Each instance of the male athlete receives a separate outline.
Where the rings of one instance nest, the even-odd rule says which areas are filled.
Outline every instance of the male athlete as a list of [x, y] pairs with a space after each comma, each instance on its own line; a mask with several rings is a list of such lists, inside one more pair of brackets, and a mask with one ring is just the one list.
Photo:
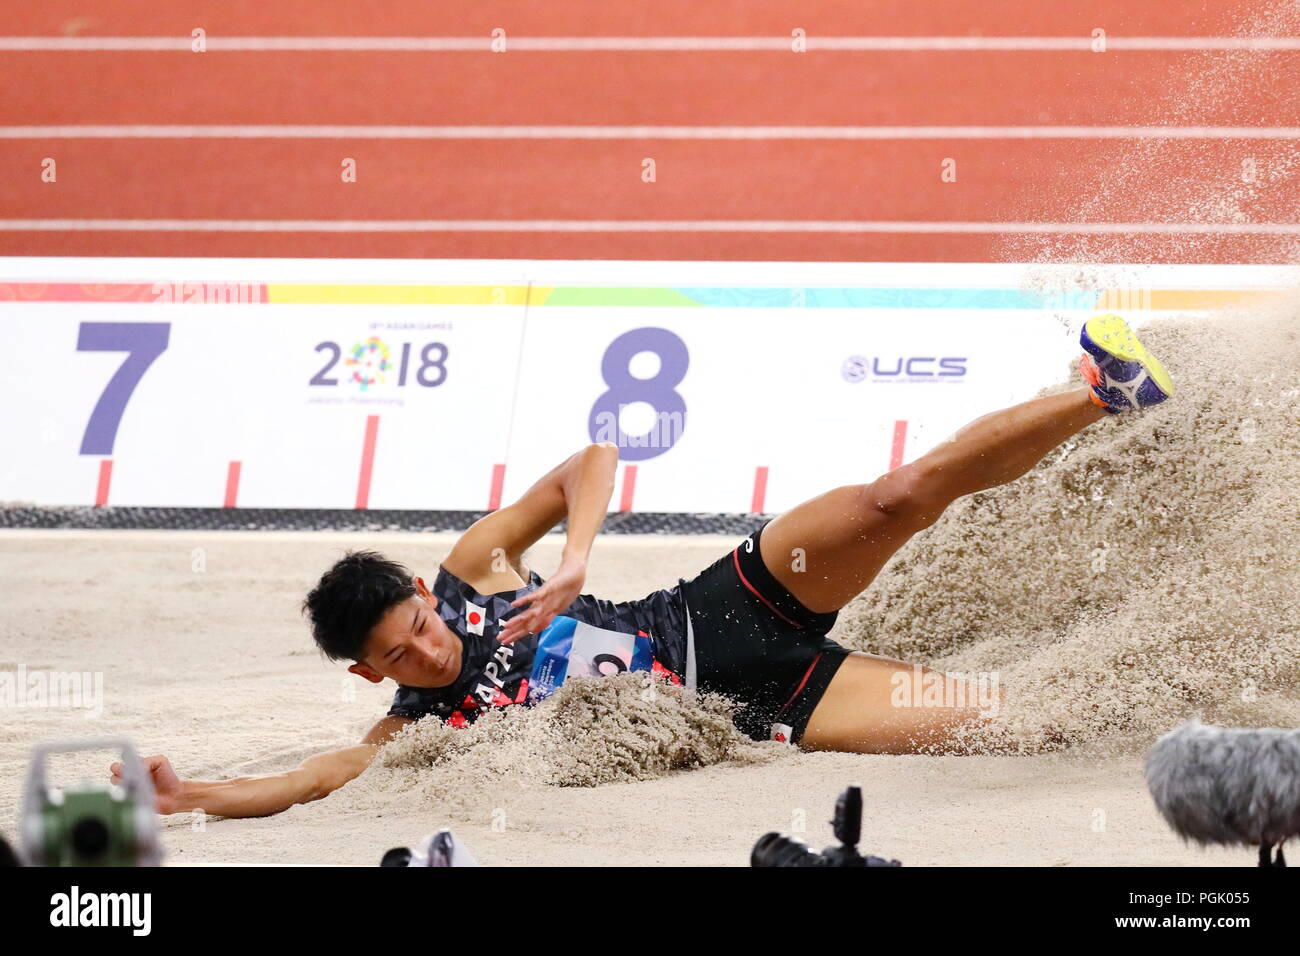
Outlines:
[[[923, 456], [866, 484], [836, 488], [773, 519], [693, 579], [633, 601], [615, 603], [582, 594], [589, 551], [611, 496], [619, 451], [611, 444], [590, 445], [547, 474], [513, 504], [475, 522], [453, 546], [431, 587], [374, 552], [350, 552], [329, 570], [304, 602], [318, 647], [333, 660], [351, 660], [349, 671], [375, 683], [391, 677], [398, 685], [393, 706], [357, 745], [314, 756], [291, 771], [215, 782], [180, 780], [163, 756], [147, 757], [161, 813], [196, 809], [231, 817], [262, 816], [322, 797], [359, 775], [389, 738], [415, 719], [431, 715], [458, 727], [492, 708], [538, 701], [568, 676], [642, 670], [701, 691], [722, 692], [737, 702], [736, 725], [753, 738], [785, 740], [811, 750], [898, 754], [953, 744], [959, 730], [981, 719], [977, 707], [894, 706], [894, 675], [914, 673], [910, 664], [847, 649], [826, 637], [840, 609], [862, 591], [899, 547], [964, 495], [1003, 484], [1026, 473], [1060, 442], [1105, 416], [1156, 405], [1174, 394], [1172, 380], [1119, 316], [1105, 315], [1088, 320], [1081, 334], [1081, 371], [1089, 387], [1033, 400], [981, 417]], [[558, 570], [546, 581], [522, 564], [523, 552], [564, 518], [568, 534]]]

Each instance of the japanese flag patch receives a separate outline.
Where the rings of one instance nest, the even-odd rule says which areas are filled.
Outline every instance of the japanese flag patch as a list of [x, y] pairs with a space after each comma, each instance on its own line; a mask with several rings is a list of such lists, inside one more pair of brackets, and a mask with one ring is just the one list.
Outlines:
[[468, 633], [481, 636], [484, 632], [485, 616], [485, 609], [466, 600], [465, 609], [465, 617], [466, 629]]

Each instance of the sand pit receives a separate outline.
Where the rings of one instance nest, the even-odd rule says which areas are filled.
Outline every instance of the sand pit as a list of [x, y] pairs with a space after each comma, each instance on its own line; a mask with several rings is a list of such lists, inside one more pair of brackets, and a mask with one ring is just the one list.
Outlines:
[[[1070, 746], [1061, 752], [967, 757], [813, 755], [739, 736], [719, 701], [694, 701], [626, 679], [569, 686], [543, 707], [495, 714], [463, 732], [424, 725], [394, 744], [359, 779], [323, 800], [260, 821], [168, 817], [163, 838], [170, 863], [376, 863], [384, 850], [450, 824], [484, 864], [745, 864], [754, 838], [776, 828], [824, 846], [834, 797], [846, 784], [861, 783], [867, 801], [863, 848], [917, 865], [1253, 864], [1250, 852], [1188, 848], [1167, 832], [1142, 784], [1141, 750], [1186, 715], [1238, 725], [1297, 725], [1300, 634], [1296, 556], [1300, 402], [1294, 374], [1300, 335], [1293, 311], [1270, 317], [1217, 319], [1195, 327], [1177, 320], [1149, 325], [1143, 336], [1166, 358], [1183, 390], [1177, 401], [1141, 418], [1091, 428], [1015, 485], [965, 500], [897, 556], [866, 595], [845, 610], [834, 636], [853, 646], [962, 671], [997, 671], [1012, 697], [1003, 719], [1026, 751], [1041, 749], [1041, 728], [1054, 727]], [[10, 711], [0, 738], [0, 829], [11, 835], [32, 742], [121, 733], [147, 753], [167, 753], [183, 776], [214, 778], [288, 768], [310, 753], [355, 742], [388, 707], [392, 685], [372, 686], [319, 658], [297, 609], [304, 593], [345, 547], [373, 546], [428, 577], [450, 545], [451, 535], [50, 531], [0, 533], [0, 668], [102, 674], [101, 707], [28, 707]], [[702, 568], [734, 543], [731, 537], [601, 537], [592, 557], [589, 590], [614, 599], [634, 598]], [[101, 774], [109, 756], [80, 755], [55, 762], [55, 779]], [[552, 535], [530, 554], [544, 574], [558, 559], [560, 539]]]
[[[1184, 848], [1167, 832], [1143, 790], [1139, 761], [1132, 757], [870, 757], [798, 753], [776, 744], [755, 744], [725, 735], [732, 748], [687, 756], [688, 761], [724, 760], [685, 771], [652, 764], [643, 748], [625, 745], [622, 782], [558, 787], [551, 757], [514, 767], [484, 766], [485, 747], [467, 746], [438, 766], [418, 768], [403, 749], [327, 799], [260, 821], [168, 817], [164, 837], [170, 863], [376, 863], [383, 850], [450, 824], [485, 864], [744, 864], [754, 838], [768, 830], [798, 830], [815, 845], [829, 842], [829, 813], [838, 790], [852, 781], [864, 785], [870, 816], [865, 847], [916, 864], [1250, 863], [1249, 855]], [[218, 777], [288, 768], [312, 752], [354, 741], [386, 709], [390, 694], [319, 660], [294, 609], [315, 570], [362, 537], [337, 535], [43, 532], [0, 534], [0, 569], [14, 587], [3, 608], [4, 667], [93, 670], [104, 673], [103, 712], [97, 719], [75, 710], [23, 709], [6, 721], [0, 746], [0, 819], [11, 834], [30, 742], [119, 732], [148, 752], [166, 752], [183, 775]], [[600, 539], [592, 584], [617, 597], [642, 592], [646, 569], [668, 577], [705, 562], [731, 539]], [[363, 538], [418, 568], [430, 568], [449, 543], [443, 537], [367, 536]], [[84, 755], [56, 762], [56, 780], [99, 774], [108, 756]], [[534, 732], [512, 741], [504, 756], [539, 756], [528, 748], [548, 739], [539, 710], [528, 714]], [[559, 755], [618, 753], [617, 739], [599, 738]], [[558, 554], [558, 542], [548, 540], [534, 552], [542, 563]], [[191, 572], [193, 548], [205, 549], [207, 571]]]

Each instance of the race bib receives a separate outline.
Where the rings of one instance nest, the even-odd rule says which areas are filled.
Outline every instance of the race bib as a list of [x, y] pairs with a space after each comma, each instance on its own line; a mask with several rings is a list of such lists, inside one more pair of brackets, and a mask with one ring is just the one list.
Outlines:
[[569, 676], [610, 676], [628, 671], [650, 671], [653, 665], [653, 644], [648, 636], [606, 630], [561, 615], [540, 633], [529, 683], [528, 698], [531, 703], [549, 697]]

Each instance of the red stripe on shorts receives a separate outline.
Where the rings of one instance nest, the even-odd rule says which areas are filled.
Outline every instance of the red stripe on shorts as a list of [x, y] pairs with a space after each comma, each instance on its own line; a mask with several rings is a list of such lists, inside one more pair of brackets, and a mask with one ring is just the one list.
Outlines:
[[753, 594], [773, 613], [787, 623], [794, 627], [798, 628], [800, 625], [790, 619], [783, 614], [769, 601], [748, 581], [740, 567], [738, 556], [739, 548], [733, 551], [733, 559], [738, 576], [747, 589]]
[[782, 717], [805, 687], [822, 655], [820, 651], [813, 659], [799, 684], [793, 693], [780, 710], [777, 716]]

